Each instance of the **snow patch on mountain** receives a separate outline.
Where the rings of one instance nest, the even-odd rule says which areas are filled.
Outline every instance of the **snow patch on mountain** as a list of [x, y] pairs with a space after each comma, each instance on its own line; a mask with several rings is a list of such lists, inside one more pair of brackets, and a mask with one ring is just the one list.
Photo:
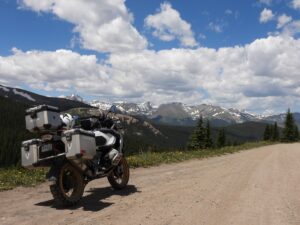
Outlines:
[[108, 110], [112, 105], [111, 103], [103, 102], [97, 100], [93, 100], [90, 104], [92, 106], [100, 109], [101, 110]]
[[108, 110], [114, 104], [120, 112], [124, 114], [145, 116], [149, 118], [157, 118], [158, 116], [167, 117], [171, 117], [177, 119], [188, 119], [197, 120], [201, 116], [205, 119], [214, 119], [221, 120], [225, 121], [229, 123], [241, 123], [251, 121], [257, 121], [261, 120], [257, 116], [242, 110], [231, 108], [228, 109], [223, 107], [208, 104], [194, 105], [188, 105], [178, 102], [169, 103], [163, 104], [159, 106], [155, 106], [150, 102], [136, 103], [118, 102], [110, 103], [98, 101], [91, 101], [90, 105], [98, 108], [104, 110]]
[[80, 96], [76, 94], [70, 94], [72, 95], [68, 96], [63, 97], [63, 98], [71, 100], [80, 102], [84, 102], [84, 99]]
[[26, 98], [31, 101], [35, 102], [36, 100], [29, 95], [29, 94], [19, 91], [18, 91], [15, 89], [13, 89], [13, 93], [17, 95], [19, 95], [25, 98]]
[[1, 89], [6, 92], [9, 92], [11, 90], [6, 87], [1, 85], [0, 84], [0, 89]]
[[107, 110], [113, 105], [115, 105], [117, 109], [121, 112], [125, 114], [136, 115], [151, 115], [151, 114], [155, 108], [155, 106], [153, 106], [151, 102], [135, 103], [128, 103], [123, 101], [113, 102], [115, 103], [102, 102], [97, 100], [93, 100], [90, 104], [91, 106], [96, 107], [102, 110]]

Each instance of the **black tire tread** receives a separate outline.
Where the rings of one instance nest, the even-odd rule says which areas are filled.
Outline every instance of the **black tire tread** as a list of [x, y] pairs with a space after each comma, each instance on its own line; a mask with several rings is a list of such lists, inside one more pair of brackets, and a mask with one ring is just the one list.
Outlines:
[[61, 192], [58, 184], [55, 184], [50, 186], [50, 190], [55, 201], [58, 205], [65, 206], [70, 206], [68, 207], [76, 205], [81, 199], [81, 198], [72, 201], [68, 199], [65, 198], [62, 192]]
[[117, 183], [114, 178], [113, 173], [113, 172], [109, 175], [107, 177], [108, 180], [113, 189], [118, 190], [124, 189], [127, 185], [129, 180], [130, 173], [129, 168], [129, 166], [126, 159], [124, 158], [123, 157], [121, 161], [124, 164], [122, 165], [126, 168], [124, 168], [126, 176], [125, 175], [125, 180], [123, 180], [122, 184]]
[[[76, 205], [81, 199], [84, 191], [85, 185], [85, 184], [82, 177], [82, 180], [80, 188], [78, 195], [80, 195], [76, 198], [66, 198], [64, 194], [60, 187], [59, 180], [60, 178], [58, 177], [56, 182], [52, 185], [50, 185], [50, 190], [55, 201], [58, 205], [63, 206], [68, 206], [68, 207]], [[61, 170], [66, 164], [60, 168]], [[66, 166], [72, 166], [70, 164]]]

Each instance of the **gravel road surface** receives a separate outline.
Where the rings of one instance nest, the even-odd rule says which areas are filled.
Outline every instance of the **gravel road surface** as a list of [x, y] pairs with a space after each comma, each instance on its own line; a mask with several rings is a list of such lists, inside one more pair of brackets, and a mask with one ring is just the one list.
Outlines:
[[131, 170], [131, 176], [128, 188], [121, 191], [112, 191], [106, 179], [96, 180], [87, 185], [83, 199], [78, 206], [69, 209], [59, 208], [53, 204], [52, 196], [46, 183], [33, 188], [17, 188], [10, 191], [0, 192], [0, 224], [23, 225], [45, 224], [124, 225], [230, 225], [300, 225], [300, 144], [280, 144], [240, 152], [235, 154], [201, 160], [193, 160], [181, 163], [165, 165], [151, 168], [143, 168]]

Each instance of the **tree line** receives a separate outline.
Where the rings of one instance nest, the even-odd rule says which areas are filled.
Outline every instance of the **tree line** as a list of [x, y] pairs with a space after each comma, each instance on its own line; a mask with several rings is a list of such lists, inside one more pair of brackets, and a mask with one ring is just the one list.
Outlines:
[[[198, 121], [198, 122], [196, 127], [192, 133], [190, 137], [187, 145], [187, 149], [192, 150], [200, 150], [205, 149], [220, 148], [230, 144], [227, 143], [226, 137], [226, 133], [224, 128], [219, 129], [216, 141], [214, 143], [211, 137], [211, 129], [209, 120], [204, 123], [202, 115]], [[300, 140], [299, 132], [298, 127], [292, 114], [289, 108], [285, 118], [284, 127], [282, 133], [276, 121], [274, 124], [267, 124], [262, 138], [264, 141], [279, 142], [279, 141], [286, 142], [296, 142]]]
[[211, 128], [209, 120], [208, 120], [204, 123], [202, 115], [198, 121], [198, 122], [196, 127], [192, 133], [190, 137], [187, 145], [187, 149], [190, 150], [211, 149], [216, 147], [220, 148], [226, 146], [226, 136], [225, 129], [221, 128], [218, 132], [216, 143], [214, 143], [212, 138], [211, 135]]
[[288, 142], [295, 142], [299, 141], [300, 137], [299, 136], [299, 130], [292, 113], [291, 113], [290, 109], [288, 109], [285, 120], [283, 129], [282, 134], [280, 134], [278, 126], [276, 122], [275, 123], [270, 125], [271, 124], [266, 125], [263, 139], [266, 141], [279, 142], [277, 141]]
[[20, 150], [22, 141], [34, 138], [36, 136], [28, 132], [25, 128], [25, 118], [24, 120], [25, 109], [28, 108], [28, 105], [21, 103], [16, 103], [5, 98], [0, 96], [0, 156], [0, 167], [5, 167], [15, 165], [20, 165]]

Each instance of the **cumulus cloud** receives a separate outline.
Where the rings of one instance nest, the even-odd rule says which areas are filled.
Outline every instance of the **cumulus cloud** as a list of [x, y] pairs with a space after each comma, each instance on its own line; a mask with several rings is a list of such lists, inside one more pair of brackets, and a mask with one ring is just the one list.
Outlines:
[[272, 20], [272, 18], [273, 20], [275, 16], [272, 11], [272, 10], [264, 8], [261, 13], [260, 16], [260, 20], [259, 18], [260, 23], [266, 23]]
[[6, 57], [0, 57], [0, 83], [10, 85], [20, 85], [24, 83], [35, 89], [51, 91], [68, 91], [74, 88], [79, 91], [97, 95], [98, 94], [108, 96], [112, 94], [116, 97], [131, 97], [137, 94], [134, 87], [126, 90], [122, 87], [134, 85], [124, 79], [124, 75], [118, 76], [118, 72], [112, 73], [110, 66], [106, 64], [99, 62], [95, 55], [81, 55], [78, 53], [68, 50], [63, 49], [55, 51], [30, 51], [24, 52], [17, 49], [13, 49], [13, 55]]
[[295, 9], [300, 9], [300, 0], [292, 0], [292, 7]]
[[75, 25], [74, 32], [78, 33], [83, 47], [87, 49], [95, 50], [101, 52], [121, 52], [142, 50], [147, 47], [147, 41], [136, 29], [132, 24], [133, 20], [133, 16], [127, 9], [125, 5], [125, 0], [103, 0], [99, 1], [85, 0], [74, 0], [70, 1], [66, 0], [21, 0], [20, 3], [22, 8], [29, 9], [38, 12], [52, 13], [59, 18], [67, 21]]
[[283, 27], [287, 24], [292, 21], [292, 17], [290, 16], [285, 15], [287, 14], [283, 14], [278, 17], [277, 29], [279, 29]]
[[285, 25], [282, 31], [282, 34], [285, 35], [290, 36], [294, 36], [300, 33], [300, 20], [297, 20], [293, 21]]
[[171, 41], [175, 39], [179, 40], [182, 46], [187, 47], [194, 47], [198, 45], [195, 39], [194, 34], [189, 23], [182, 19], [179, 12], [173, 8], [170, 3], [166, 2], [160, 5], [160, 9], [157, 13], [152, 15], [148, 15], [145, 19], [145, 26], [150, 29], [153, 29], [153, 35], [158, 38], [164, 41]]
[[278, 111], [285, 110], [288, 106], [300, 107], [299, 99], [300, 95], [300, 66], [299, 62], [300, 54], [300, 40], [285, 35], [259, 39], [244, 46], [240, 46], [216, 49], [200, 47], [196, 49], [174, 49], [157, 51], [145, 50], [138, 52], [111, 54], [105, 62], [99, 61], [95, 55], [81, 55], [69, 50], [58, 50], [54, 52], [40, 51], [30, 51], [24, 52], [15, 48], [11, 56], [0, 57], [0, 83], [11, 86], [25, 84], [37, 89], [41, 89], [66, 91], [74, 88], [80, 93], [101, 96], [102, 99], [137, 101], [149, 100], [158, 103], [173, 101], [180, 101], [190, 104], [211, 103], [231, 107], [244, 108], [253, 112], [261, 112], [271, 108]]

